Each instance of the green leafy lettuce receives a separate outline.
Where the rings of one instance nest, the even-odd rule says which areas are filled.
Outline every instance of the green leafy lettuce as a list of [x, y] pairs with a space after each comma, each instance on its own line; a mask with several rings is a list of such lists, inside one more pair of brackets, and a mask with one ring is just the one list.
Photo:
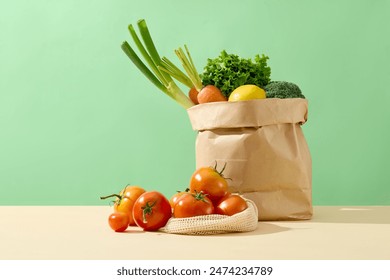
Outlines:
[[226, 97], [228, 98], [232, 91], [239, 86], [247, 84], [253, 84], [263, 88], [270, 82], [271, 69], [267, 64], [268, 56], [262, 55], [256, 55], [254, 59], [255, 60], [242, 58], [237, 55], [228, 54], [224, 49], [216, 59], [208, 59], [207, 63], [201, 76], [202, 82], [204, 86], [211, 84], [219, 88]]

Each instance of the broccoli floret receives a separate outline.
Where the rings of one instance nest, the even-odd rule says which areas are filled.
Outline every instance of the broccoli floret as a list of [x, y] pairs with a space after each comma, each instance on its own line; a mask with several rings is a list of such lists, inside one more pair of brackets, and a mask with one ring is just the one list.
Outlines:
[[296, 84], [290, 82], [282, 81], [273, 81], [266, 85], [265, 88], [267, 98], [305, 98], [300, 89]]

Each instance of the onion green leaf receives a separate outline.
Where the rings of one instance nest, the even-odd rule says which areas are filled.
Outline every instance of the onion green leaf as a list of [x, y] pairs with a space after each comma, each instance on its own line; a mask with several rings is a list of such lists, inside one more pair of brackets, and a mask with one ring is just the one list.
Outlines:
[[140, 35], [141, 35], [142, 41], [141, 41], [132, 25], [127, 26], [133, 41], [147, 64], [145, 64], [126, 40], [122, 43], [121, 48], [139, 70], [159, 89], [179, 103], [183, 108], [187, 109], [194, 105], [194, 104], [184, 92], [178, 87], [173, 79], [178, 77], [171, 77], [171, 72], [178, 73], [179, 77], [178, 81], [188, 85], [188, 77], [176, 67], [173, 63], [162, 60], [154, 44], [145, 20], [141, 19], [137, 23]]

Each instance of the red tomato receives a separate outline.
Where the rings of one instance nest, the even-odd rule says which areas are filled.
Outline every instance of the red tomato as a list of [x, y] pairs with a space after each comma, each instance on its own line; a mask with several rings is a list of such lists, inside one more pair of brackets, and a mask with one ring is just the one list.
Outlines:
[[101, 197], [101, 199], [107, 199], [105, 198], [115, 197], [117, 198], [114, 204], [114, 211], [126, 213], [129, 217], [129, 225], [132, 226], [136, 225], [133, 218], [132, 211], [135, 202], [139, 197], [139, 196], [145, 192], [145, 190], [138, 186], [134, 186], [128, 185], [119, 193], [119, 195], [115, 194], [104, 197]]
[[115, 212], [111, 214], [108, 219], [109, 225], [115, 232], [122, 232], [126, 230], [129, 224], [129, 219], [127, 214], [122, 212]]
[[196, 192], [200, 193], [201, 192], [208, 195], [208, 198], [214, 203], [221, 199], [221, 198], [227, 194], [228, 190], [228, 184], [226, 180], [223, 176], [222, 173], [225, 167], [219, 173], [216, 168], [210, 167], [201, 167], [194, 172], [191, 178], [190, 183], [190, 192], [194, 193]]
[[184, 193], [179, 199], [174, 207], [173, 214], [175, 218], [182, 218], [213, 214], [214, 212], [214, 207], [212, 201], [205, 194], [201, 193]]
[[247, 204], [245, 200], [240, 196], [236, 194], [230, 194], [221, 199], [218, 203], [215, 208], [215, 212], [218, 214], [226, 215], [231, 216], [235, 214], [243, 211], [247, 208]]
[[167, 198], [162, 194], [156, 191], [150, 191], [142, 194], [137, 200], [134, 205], [133, 210], [133, 217], [136, 225], [142, 228], [146, 231], [155, 231], [164, 226], [172, 215], [172, 212], [170, 204]]
[[172, 196], [169, 201], [172, 209], [173, 210], [175, 205], [179, 199], [183, 194], [188, 193], [189, 189], [188, 188], [184, 191], [179, 191]]

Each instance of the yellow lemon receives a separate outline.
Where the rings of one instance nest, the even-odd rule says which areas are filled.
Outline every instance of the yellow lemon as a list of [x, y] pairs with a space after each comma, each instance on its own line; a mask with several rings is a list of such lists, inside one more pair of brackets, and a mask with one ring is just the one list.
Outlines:
[[262, 99], [266, 98], [266, 94], [264, 90], [261, 88], [255, 85], [251, 85], [247, 84], [249, 85], [243, 85], [236, 88], [230, 95], [228, 101], [240, 101], [256, 99]]

